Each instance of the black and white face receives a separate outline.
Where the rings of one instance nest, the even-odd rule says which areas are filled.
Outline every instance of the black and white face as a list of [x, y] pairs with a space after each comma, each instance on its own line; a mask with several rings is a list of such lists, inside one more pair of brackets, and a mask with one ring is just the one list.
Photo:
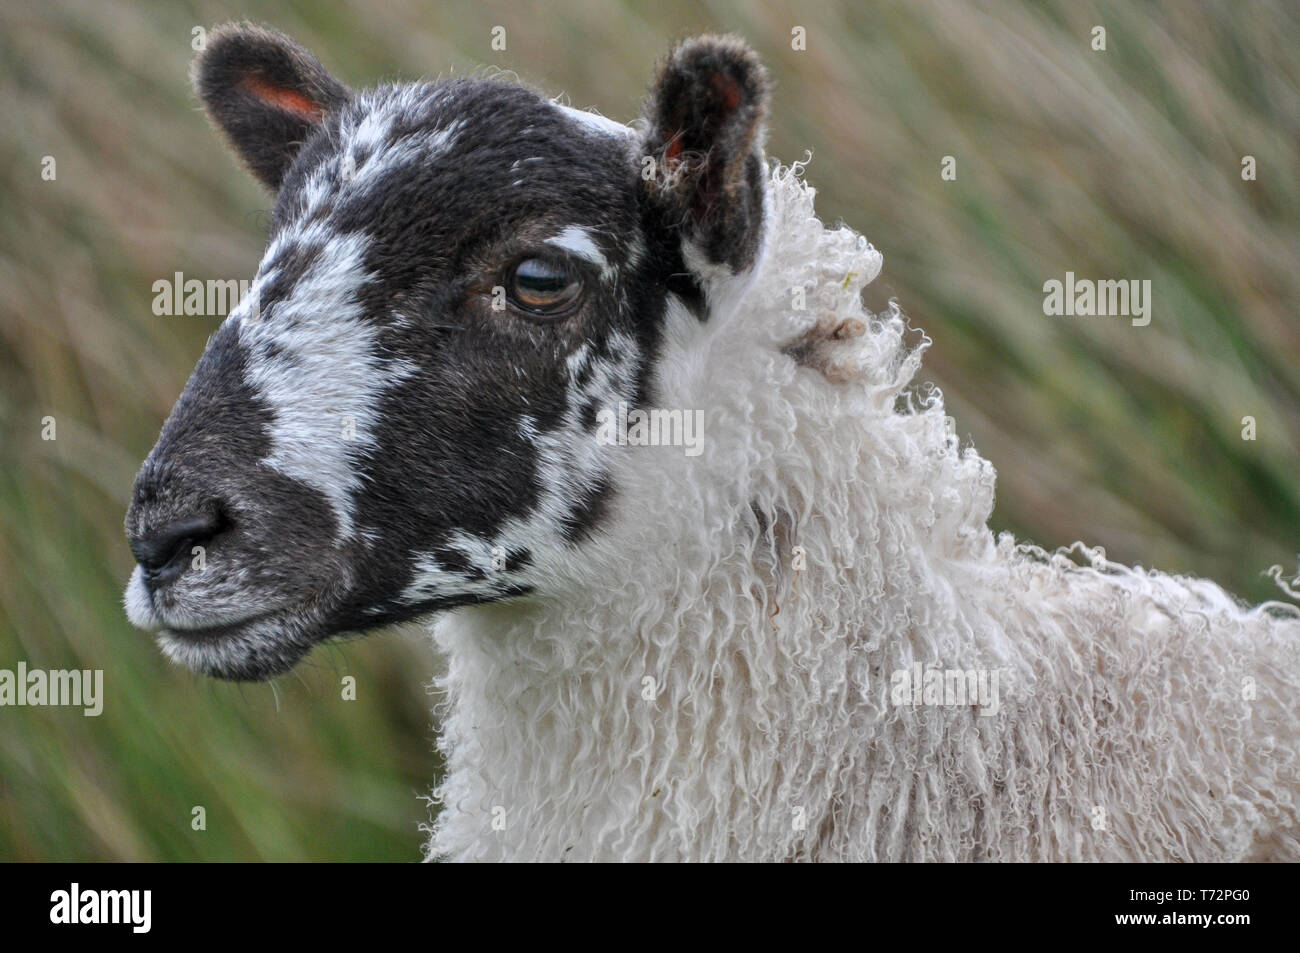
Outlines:
[[138, 563], [126, 593], [127, 614], [180, 663], [218, 677], [252, 679], [281, 674], [322, 640], [461, 606], [545, 594], [605, 520], [619, 491], [595, 428], [600, 408], [649, 403], [666, 312], [674, 300], [707, 321], [710, 275], [741, 272], [753, 262], [762, 226], [761, 126], [766, 97], [762, 70], [745, 46], [726, 38], [689, 41], [672, 52], [656, 79], [640, 132], [553, 104], [521, 86], [482, 80], [395, 85], [355, 94], [334, 80], [309, 53], [278, 33], [242, 25], [215, 31], [196, 67], [196, 87], [208, 114], [256, 176], [277, 194], [269, 243], [249, 295], [214, 335], [137, 478], [125, 526]]

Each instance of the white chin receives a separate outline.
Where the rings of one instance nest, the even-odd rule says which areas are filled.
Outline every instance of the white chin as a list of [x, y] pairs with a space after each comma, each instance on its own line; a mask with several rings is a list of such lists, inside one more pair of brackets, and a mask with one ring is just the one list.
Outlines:
[[155, 634], [156, 641], [163, 655], [173, 663], [196, 672], [210, 674], [221, 669], [232, 661], [232, 654], [229, 648], [218, 642], [207, 643], [186, 638], [183, 634], [164, 629]]
[[238, 623], [225, 629], [207, 630], [201, 633], [163, 629], [155, 635], [157, 643], [164, 656], [174, 663], [198, 673], [225, 679], [248, 681], [259, 681], [285, 674], [313, 647], [310, 641], [287, 642], [277, 623], [271, 620], [256, 620], [246, 623]]

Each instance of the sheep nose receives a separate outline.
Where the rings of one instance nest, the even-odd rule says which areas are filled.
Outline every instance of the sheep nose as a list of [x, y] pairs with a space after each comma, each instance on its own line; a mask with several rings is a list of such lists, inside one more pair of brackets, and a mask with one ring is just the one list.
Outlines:
[[220, 521], [216, 515], [203, 514], [177, 520], [158, 526], [150, 526], [130, 539], [130, 547], [142, 569], [146, 583], [152, 588], [167, 584], [181, 573], [194, 546], [208, 544], [220, 531]]

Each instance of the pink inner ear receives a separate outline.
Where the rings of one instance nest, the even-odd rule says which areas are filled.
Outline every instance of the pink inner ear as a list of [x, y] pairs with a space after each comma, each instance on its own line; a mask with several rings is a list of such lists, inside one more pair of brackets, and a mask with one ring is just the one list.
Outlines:
[[714, 73], [710, 78], [710, 83], [714, 91], [721, 100], [725, 109], [729, 112], [733, 111], [739, 106], [741, 98], [741, 88], [739, 83], [733, 78], [721, 73]]
[[292, 113], [312, 123], [319, 123], [325, 111], [325, 107], [296, 91], [273, 85], [255, 76], [245, 76], [240, 81], [241, 88], [266, 104]]

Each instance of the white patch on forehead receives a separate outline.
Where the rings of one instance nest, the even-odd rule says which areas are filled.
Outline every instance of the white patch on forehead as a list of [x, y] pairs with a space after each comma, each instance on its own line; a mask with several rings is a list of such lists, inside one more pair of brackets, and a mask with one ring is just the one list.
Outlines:
[[394, 121], [400, 114], [400, 110], [388, 109], [376, 105], [364, 113], [354, 127], [346, 118], [340, 125], [340, 134], [353, 152], [361, 150], [372, 152], [381, 148], [388, 142]]
[[581, 226], [574, 225], [566, 227], [559, 235], [547, 240], [547, 244], [564, 249], [600, 268], [602, 273], [602, 278], [608, 277], [613, 271], [606, 258], [594, 240], [591, 230]]
[[457, 120], [441, 129], [393, 138], [392, 126], [397, 116], [394, 111], [369, 113], [344, 147], [347, 155], [359, 164], [359, 180], [378, 175], [406, 164], [435, 161], [455, 145], [464, 126], [464, 120]]
[[314, 171], [301, 186], [298, 202], [303, 217], [310, 220], [318, 217], [320, 212], [366, 190], [386, 173], [401, 166], [433, 161], [455, 146], [465, 125], [464, 119], [458, 119], [443, 127], [398, 135], [395, 128], [414, 111], [424, 108], [427, 94], [420, 86], [395, 95], [363, 97], [358, 104], [359, 112], [348, 112], [341, 121], [338, 131], [340, 146], [336, 162], [325, 162]]
[[[356, 292], [369, 280], [363, 265], [368, 239], [359, 233], [334, 236], [325, 243], [288, 298], [275, 303], [267, 314], [255, 315], [252, 303], [233, 312], [230, 319], [239, 321], [239, 339], [247, 351], [248, 383], [273, 412], [270, 453], [263, 462], [288, 476], [320, 491], [328, 500], [337, 520], [340, 540], [354, 533], [354, 495], [362, 481], [357, 462], [373, 446], [378, 403], [386, 389], [416, 371], [412, 364], [382, 357], [377, 346], [378, 328], [365, 319]], [[257, 302], [259, 287], [273, 277], [273, 272], [260, 276], [246, 300]]]
[[592, 111], [577, 109], [557, 103], [552, 103], [559, 109], [572, 119], [586, 128], [602, 134], [626, 138], [635, 135], [634, 130], [623, 124]]

